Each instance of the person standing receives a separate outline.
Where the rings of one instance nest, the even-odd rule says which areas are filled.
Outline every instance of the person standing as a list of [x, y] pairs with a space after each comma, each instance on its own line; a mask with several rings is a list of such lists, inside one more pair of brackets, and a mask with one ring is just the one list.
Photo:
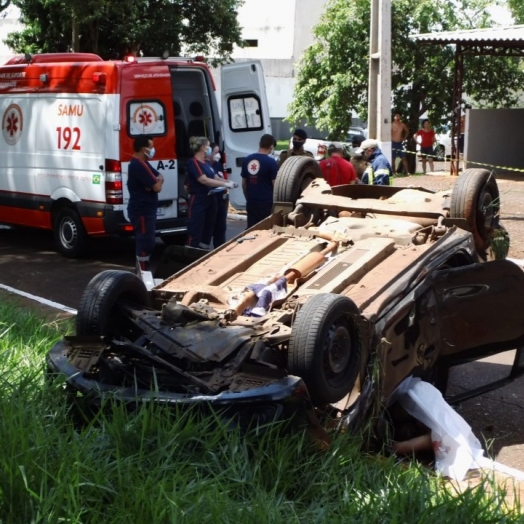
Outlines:
[[343, 148], [332, 143], [328, 146], [327, 151], [328, 158], [320, 161], [319, 165], [326, 181], [330, 186], [334, 186], [346, 184], [355, 184], [357, 178], [355, 169], [351, 163], [343, 158]]
[[292, 141], [292, 148], [281, 152], [279, 157], [278, 164], [279, 168], [287, 158], [294, 156], [308, 156], [314, 159], [314, 156], [311, 152], [304, 149], [304, 145], [308, 137], [306, 131], [302, 129], [297, 129], [293, 132]]
[[396, 165], [396, 159], [399, 158], [402, 164], [404, 173], [409, 175], [409, 170], [404, 145], [404, 141], [409, 137], [409, 129], [406, 124], [402, 122], [400, 113], [396, 113], [393, 118], [393, 121], [391, 127], [392, 155], [392, 163], [393, 169], [397, 170]]
[[[220, 187], [210, 190], [215, 194], [216, 202], [216, 214], [214, 224], [210, 224], [209, 230], [204, 237], [203, 242], [210, 244], [212, 236], [213, 244], [214, 249], [224, 244], [226, 240], [227, 220], [227, 216], [229, 205], [229, 191], [225, 188]], [[210, 156], [206, 157], [206, 161], [210, 164], [215, 174], [215, 178], [225, 180], [224, 171], [224, 167], [221, 161], [221, 156], [219, 150], [219, 146], [215, 143], [211, 143], [212, 152]]]
[[436, 135], [428, 118], [422, 121], [422, 128], [417, 131], [414, 136], [415, 140], [420, 144], [420, 157], [424, 174], [426, 174], [426, 164], [429, 160], [430, 171], [434, 171], [434, 164], [433, 160], [434, 152], [434, 146]]
[[213, 169], [206, 161], [206, 156], [210, 155], [212, 151], [209, 141], [206, 137], [191, 137], [189, 142], [193, 157], [189, 159], [186, 167], [187, 171], [186, 183], [190, 194], [188, 210], [188, 218], [187, 222], [188, 236], [186, 245], [193, 247], [208, 249], [208, 245], [203, 242], [206, 224], [214, 224], [216, 217], [216, 197], [214, 193], [210, 194], [210, 190], [222, 187], [231, 189], [239, 186], [236, 183], [219, 178]]
[[360, 149], [356, 151], [356, 154], [362, 155], [362, 158], [368, 162], [368, 166], [364, 172], [361, 179], [361, 184], [378, 185], [391, 185], [391, 178], [393, 174], [391, 165], [388, 160], [379, 147], [378, 141], [374, 139], [367, 139], [362, 142]]
[[157, 170], [152, 167], [148, 160], [154, 157], [155, 151], [153, 139], [146, 135], [140, 135], [135, 138], [133, 146], [134, 152], [129, 164], [127, 185], [129, 193], [128, 212], [129, 219], [133, 225], [137, 266], [144, 271], [150, 271], [150, 259], [155, 247], [155, 234], [158, 199], [158, 194], [162, 189], [164, 178]]
[[269, 134], [265, 134], [260, 139], [258, 152], [250, 155], [246, 157], [243, 163], [241, 172], [243, 193], [246, 199], [247, 223], [247, 229], [269, 216], [272, 212], [273, 198], [273, 187], [278, 171], [278, 166], [276, 161], [270, 156], [276, 144], [275, 138]]

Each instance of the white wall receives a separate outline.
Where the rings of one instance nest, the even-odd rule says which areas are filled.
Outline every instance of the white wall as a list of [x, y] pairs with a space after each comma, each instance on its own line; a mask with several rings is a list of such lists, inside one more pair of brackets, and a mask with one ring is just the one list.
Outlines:
[[326, 0], [245, 0], [238, 13], [239, 22], [242, 28], [242, 39], [247, 40], [258, 40], [258, 47], [235, 48], [231, 56], [236, 60], [260, 59], [264, 70], [270, 114], [272, 118], [284, 118], [288, 113], [287, 108], [293, 98], [293, 93], [296, 82], [296, 64], [308, 46], [314, 42], [312, 29], [319, 22]]

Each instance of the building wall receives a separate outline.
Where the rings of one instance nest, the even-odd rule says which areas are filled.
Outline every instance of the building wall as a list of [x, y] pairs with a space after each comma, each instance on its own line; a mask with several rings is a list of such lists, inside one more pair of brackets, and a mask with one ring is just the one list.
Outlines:
[[[270, 113], [273, 122], [277, 122], [287, 116], [287, 107], [291, 103], [296, 82], [296, 64], [306, 49], [314, 42], [313, 27], [319, 22], [327, 0], [264, 0], [246, 0], [238, 13], [239, 22], [242, 27], [242, 39], [256, 43], [258, 47], [235, 48], [232, 55], [235, 61], [254, 59], [260, 59], [264, 72]], [[283, 124], [277, 127], [283, 130], [279, 133], [274, 125], [275, 134], [279, 137], [284, 133], [288, 136], [289, 125]]]
[[524, 109], [470, 109], [466, 119], [464, 157], [466, 161], [466, 167], [471, 168], [484, 167], [502, 172], [504, 167], [524, 169], [524, 149], [522, 145], [522, 138], [524, 130]]

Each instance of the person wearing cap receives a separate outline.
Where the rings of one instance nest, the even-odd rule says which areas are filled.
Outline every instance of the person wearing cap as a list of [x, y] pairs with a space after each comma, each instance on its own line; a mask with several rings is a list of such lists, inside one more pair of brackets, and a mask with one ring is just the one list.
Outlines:
[[311, 152], [304, 150], [304, 145], [307, 140], [307, 134], [305, 130], [301, 129], [295, 129], [292, 138], [292, 148], [281, 152], [279, 157], [278, 164], [279, 168], [283, 163], [288, 158], [292, 156], [307, 156], [313, 158], [315, 157]]
[[392, 174], [393, 176], [392, 168], [390, 163], [379, 147], [378, 141], [374, 139], [366, 139], [361, 143], [361, 147], [356, 152], [356, 154], [361, 154], [364, 160], [366, 160], [369, 164], [362, 176], [361, 183], [363, 184], [376, 185], [390, 185]]
[[341, 146], [331, 143], [327, 149], [328, 158], [320, 161], [319, 165], [326, 181], [330, 186], [334, 186], [346, 184], [352, 184], [356, 183], [356, 173], [352, 164], [343, 158], [343, 150]]

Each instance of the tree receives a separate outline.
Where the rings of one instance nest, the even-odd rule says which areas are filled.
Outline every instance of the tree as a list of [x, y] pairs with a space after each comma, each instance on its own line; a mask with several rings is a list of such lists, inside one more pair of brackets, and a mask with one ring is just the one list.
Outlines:
[[[369, 46], [370, 0], [329, 0], [325, 13], [314, 31], [316, 41], [305, 53], [299, 64], [295, 93], [288, 118], [294, 121], [314, 121], [319, 128], [329, 130], [332, 139], [342, 139], [351, 125], [352, 112], [363, 118], [367, 118], [368, 62]], [[438, 126], [446, 123], [451, 119], [453, 80], [454, 46], [422, 45], [409, 37], [413, 34], [491, 26], [491, 21], [487, 9], [492, 0], [441, 0], [437, 2], [422, 0], [392, 0], [392, 111], [399, 112], [407, 118], [410, 129], [414, 132], [418, 127], [420, 117], [427, 112], [432, 122]], [[467, 56], [465, 62], [464, 92], [480, 107], [509, 107], [517, 101], [516, 90], [522, 86], [524, 78], [518, 58], [478, 57]]]
[[507, 5], [514, 19], [516, 24], [522, 24], [524, 21], [524, 3], [520, 0], [507, 0]]
[[97, 53], [104, 58], [117, 58], [129, 53], [136, 54], [141, 53], [145, 56], [160, 56], [166, 49], [173, 56], [184, 54], [204, 54], [211, 57], [212, 64], [228, 61], [234, 44], [241, 45], [241, 31], [237, 19], [237, 10], [242, 0], [131, 0], [12, 0], [21, 9], [21, 21], [26, 25], [24, 30], [10, 34], [5, 42], [17, 52], [63, 52], [69, 50]]

